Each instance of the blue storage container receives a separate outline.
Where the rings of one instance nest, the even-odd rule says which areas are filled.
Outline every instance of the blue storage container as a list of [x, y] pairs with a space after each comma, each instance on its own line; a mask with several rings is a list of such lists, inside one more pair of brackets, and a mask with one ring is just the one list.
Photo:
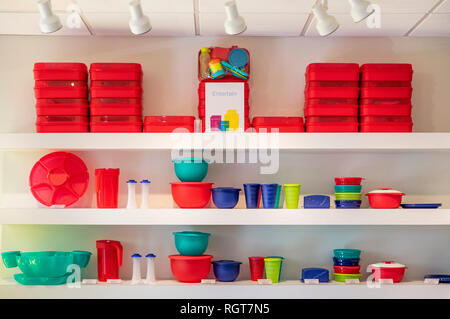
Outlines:
[[304, 197], [304, 208], [307, 209], [329, 209], [330, 207], [330, 197], [325, 195], [310, 195]]
[[328, 282], [329, 282], [329, 272], [327, 269], [321, 268], [303, 268], [302, 271], [302, 277], [301, 281], [304, 282], [305, 279], [318, 279], [319, 283]]

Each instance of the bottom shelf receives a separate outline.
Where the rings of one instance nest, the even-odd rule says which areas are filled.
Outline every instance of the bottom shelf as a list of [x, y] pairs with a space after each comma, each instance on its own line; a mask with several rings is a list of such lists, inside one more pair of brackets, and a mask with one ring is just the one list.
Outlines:
[[119, 284], [111, 284], [101, 283], [94, 285], [82, 285], [78, 288], [65, 286], [22, 286], [11, 280], [0, 282], [0, 299], [26, 298], [51, 299], [97, 299], [110, 298], [133, 299], [418, 299], [450, 299], [450, 284], [442, 284], [436, 285], [426, 284], [422, 281], [406, 282], [370, 287], [365, 281], [359, 284], [349, 285], [333, 282], [316, 285], [309, 285], [296, 281], [285, 281], [278, 284], [268, 285], [261, 285], [251, 281], [239, 281], [228, 283], [202, 284], [186, 284], [171, 280], [164, 280], [148, 285], [143, 284], [134, 285], [129, 281], [125, 281]]

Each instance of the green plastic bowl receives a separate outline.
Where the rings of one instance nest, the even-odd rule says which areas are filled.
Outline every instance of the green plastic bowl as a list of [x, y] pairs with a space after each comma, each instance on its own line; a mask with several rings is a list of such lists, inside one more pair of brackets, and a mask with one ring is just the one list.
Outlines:
[[361, 193], [362, 187], [362, 185], [335, 185], [335, 192], [338, 193]]
[[334, 257], [344, 259], [351, 259], [360, 258], [361, 250], [357, 249], [335, 249], [333, 250], [334, 254]]
[[335, 193], [336, 200], [361, 200], [361, 193]]
[[338, 282], [345, 282], [346, 279], [360, 279], [362, 275], [361, 273], [357, 274], [346, 274], [334, 273], [335, 281]]
[[175, 244], [176, 248], [181, 255], [186, 256], [200, 256], [206, 251], [208, 244], [208, 240], [210, 235], [211, 234], [207, 233], [188, 231], [181, 232], [174, 232], [173, 234], [175, 237]]
[[197, 158], [180, 158], [178, 159], [173, 159], [172, 161], [174, 164], [175, 173], [179, 180], [183, 182], [201, 182], [206, 177], [208, 170], [208, 163], [205, 159]]

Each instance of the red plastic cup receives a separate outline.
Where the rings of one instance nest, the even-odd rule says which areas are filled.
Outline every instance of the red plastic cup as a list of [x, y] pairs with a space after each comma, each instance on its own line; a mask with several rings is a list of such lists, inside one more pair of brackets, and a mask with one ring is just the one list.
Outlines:
[[264, 257], [249, 257], [249, 263], [250, 267], [251, 279], [252, 281], [256, 281], [259, 279], [263, 279], [264, 269]]
[[95, 172], [96, 185], [97, 203], [97, 208], [118, 208], [118, 181], [119, 177], [120, 169], [96, 169]]

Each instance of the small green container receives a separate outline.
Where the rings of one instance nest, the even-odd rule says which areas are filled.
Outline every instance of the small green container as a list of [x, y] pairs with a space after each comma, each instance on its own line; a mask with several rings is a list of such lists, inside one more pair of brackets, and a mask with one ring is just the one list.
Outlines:
[[188, 231], [184, 231], [182, 232], [174, 232], [173, 234], [175, 237], [175, 244], [176, 248], [181, 255], [186, 256], [201, 256], [206, 250], [208, 246], [208, 240], [211, 234], [207, 233]]
[[353, 259], [360, 258], [361, 250], [357, 249], [334, 249], [333, 251], [334, 253], [334, 257], [344, 259]]
[[360, 279], [362, 275], [361, 273], [357, 274], [346, 274], [334, 273], [335, 281], [338, 282], [345, 282], [346, 279]]
[[335, 192], [338, 193], [361, 193], [362, 187], [362, 185], [335, 185]]
[[183, 182], [200, 182], [206, 177], [208, 170], [208, 161], [202, 158], [181, 158], [177, 159], [173, 159], [172, 161], [174, 164], [175, 173], [179, 179]]
[[336, 200], [361, 200], [361, 193], [335, 193]]

